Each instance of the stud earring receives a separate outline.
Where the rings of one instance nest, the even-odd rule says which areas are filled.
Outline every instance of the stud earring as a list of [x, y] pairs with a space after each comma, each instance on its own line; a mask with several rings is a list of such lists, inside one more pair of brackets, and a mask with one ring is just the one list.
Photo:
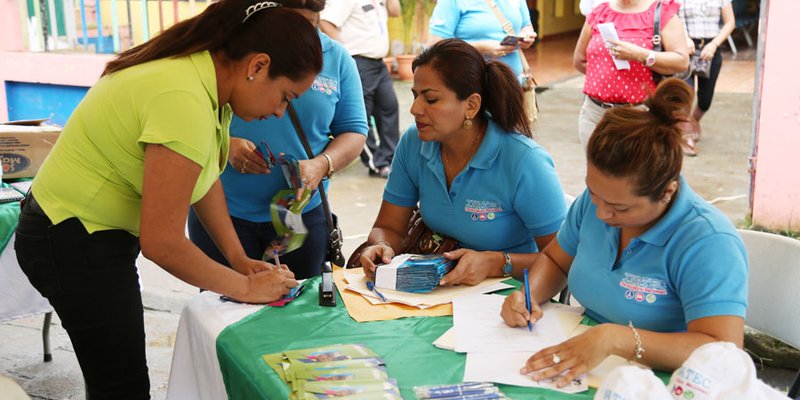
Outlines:
[[462, 125], [464, 129], [470, 130], [473, 126], [473, 123], [470, 117], [468, 116], [466, 116], [464, 121]]
[[247, 77], [247, 80], [251, 82], [254, 81], [254, 77], [251, 75]]

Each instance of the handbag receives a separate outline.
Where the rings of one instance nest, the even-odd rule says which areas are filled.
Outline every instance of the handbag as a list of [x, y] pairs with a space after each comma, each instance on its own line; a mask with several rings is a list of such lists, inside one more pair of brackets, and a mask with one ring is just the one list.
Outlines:
[[[396, 254], [440, 254], [454, 250], [460, 247], [456, 239], [440, 234], [427, 227], [422, 218], [419, 208], [415, 207], [413, 211], [407, 227], [407, 233], [404, 239], [402, 249]], [[347, 268], [357, 268], [361, 267], [361, 255], [365, 249], [372, 245], [368, 242], [364, 242], [353, 252], [347, 262]]]
[[[321, 181], [318, 187], [329, 233], [326, 251], [326, 260], [333, 264], [340, 266], [344, 265], [345, 261], [342, 251], [342, 235], [336, 215], [331, 213], [329, 202], [327, 198], [324, 186]], [[309, 159], [314, 157], [313, 153], [292, 103], [288, 103], [287, 107], [287, 111], [298, 136], [301, 141]]]
[[697, 49], [694, 54], [692, 54], [690, 61], [690, 68], [693, 74], [701, 78], [709, 78], [710, 76], [711, 60], [703, 60], [700, 56], [700, 54]]
[[[538, 106], [535, 89], [536, 83], [531, 71], [529, 65], [522, 49], [518, 47], [517, 51], [522, 63], [523, 69], [523, 80], [522, 84], [524, 104], [527, 116], [531, 126], [538, 120]], [[511, 23], [500, 10], [494, 2], [494, 0], [485, 0], [500, 23], [507, 36], [516, 36]]]

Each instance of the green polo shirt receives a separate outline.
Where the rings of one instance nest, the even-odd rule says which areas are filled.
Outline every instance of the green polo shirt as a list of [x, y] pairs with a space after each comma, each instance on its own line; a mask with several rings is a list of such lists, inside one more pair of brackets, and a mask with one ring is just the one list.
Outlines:
[[101, 230], [122, 229], [138, 236], [140, 227], [141, 201], [145, 146], [149, 143], [161, 144], [200, 165], [202, 169], [191, 197], [192, 204], [204, 196], [224, 168], [227, 161], [232, 110], [229, 105], [218, 107], [215, 69], [209, 52], [205, 51], [183, 57], [161, 59], [134, 66], [103, 77], [92, 87], [68, 120], [57, 142], [35, 178], [32, 189], [37, 201], [55, 225], [71, 217], [77, 217], [90, 233]]

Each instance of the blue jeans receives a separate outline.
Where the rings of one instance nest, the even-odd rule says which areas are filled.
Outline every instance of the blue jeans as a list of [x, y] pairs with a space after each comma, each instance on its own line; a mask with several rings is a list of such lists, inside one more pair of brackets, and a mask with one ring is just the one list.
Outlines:
[[[307, 279], [321, 274], [321, 266], [325, 258], [328, 236], [328, 229], [323, 208], [321, 205], [303, 214], [303, 221], [309, 232], [304, 243], [300, 248], [281, 256], [280, 262], [287, 265], [297, 279]], [[247, 256], [254, 259], [261, 259], [265, 250], [278, 237], [271, 222], [254, 222], [234, 217], [231, 217], [235, 229]], [[220, 263], [230, 267], [228, 262], [205, 230], [193, 209], [189, 211], [188, 226], [190, 240], [202, 250], [211, 258]]]
[[149, 381], [145, 350], [145, 337], [142, 302], [135, 261], [140, 251], [138, 237], [122, 230], [106, 230], [89, 234], [77, 218], [70, 218], [54, 226], [30, 193], [22, 209], [16, 233], [15, 249], [20, 266], [32, 284], [53, 306], [72, 342], [91, 399], [149, 399]]

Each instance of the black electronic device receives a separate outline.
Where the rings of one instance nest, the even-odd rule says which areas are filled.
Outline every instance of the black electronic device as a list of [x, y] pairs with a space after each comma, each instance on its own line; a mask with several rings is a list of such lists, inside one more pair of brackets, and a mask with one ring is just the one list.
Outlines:
[[500, 45], [505, 46], [518, 46], [518, 43], [524, 39], [522, 37], [514, 36], [506, 36], [500, 43]]
[[335, 285], [332, 274], [332, 268], [330, 262], [327, 261], [323, 263], [322, 268], [321, 281], [319, 285], [319, 305], [327, 307], [335, 307], [336, 305]]

